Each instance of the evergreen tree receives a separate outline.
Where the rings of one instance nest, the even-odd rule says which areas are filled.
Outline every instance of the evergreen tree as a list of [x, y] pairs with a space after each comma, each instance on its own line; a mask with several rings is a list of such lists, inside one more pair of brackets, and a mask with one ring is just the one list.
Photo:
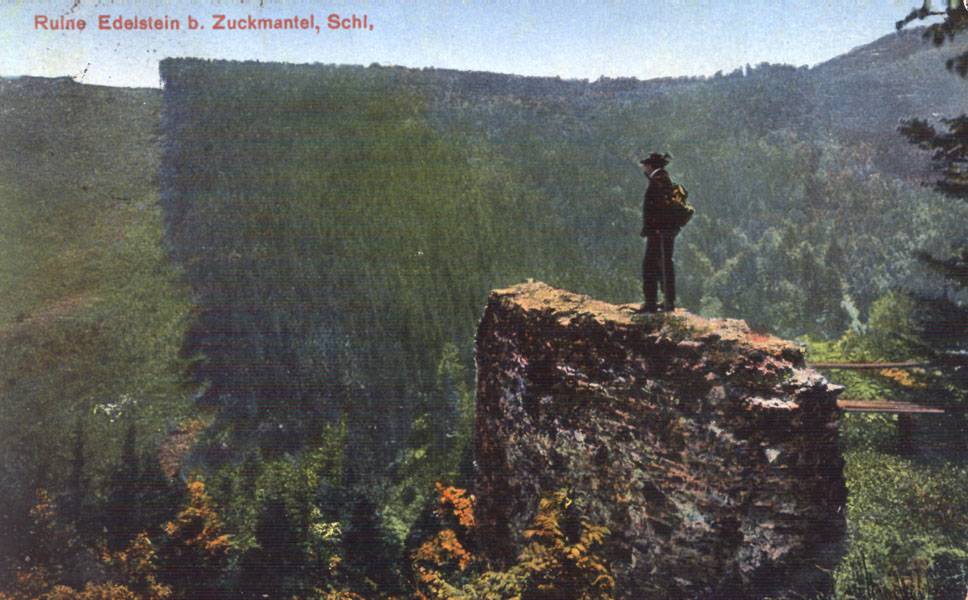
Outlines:
[[261, 452], [257, 449], [250, 449], [245, 456], [241, 467], [239, 487], [239, 492], [247, 499], [254, 500], [258, 486], [258, 480], [264, 468]]
[[364, 595], [371, 594], [378, 590], [385, 593], [396, 593], [400, 587], [400, 551], [389, 541], [389, 537], [383, 527], [375, 505], [366, 495], [360, 495], [357, 499], [343, 540], [344, 564], [352, 579], [352, 585], [356, 591]]
[[146, 452], [142, 458], [137, 489], [138, 496], [136, 529], [140, 532], [145, 531], [154, 537], [161, 529], [163, 524], [174, 517], [183, 500], [183, 487], [169, 479], [162, 469], [156, 453]]
[[[934, 256], [924, 252], [918, 254], [921, 261], [942, 276], [945, 282], [941, 293], [930, 297], [920, 293], [919, 317], [921, 346], [925, 353], [947, 369], [936, 385], [953, 397], [954, 403], [964, 410], [968, 400], [968, 306], [958, 296], [968, 290], [968, 232], [963, 229], [958, 239], [951, 239], [953, 250], [949, 256]], [[947, 197], [968, 202], [968, 114], [942, 119], [936, 125], [920, 118], [908, 121], [899, 128], [910, 142], [932, 153], [933, 166], [937, 177], [933, 182], [934, 189]], [[932, 11], [927, 1], [920, 9], [916, 9], [896, 25], [900, 28], [914, 20], [941, 15], [944, 19], [927, 27], [924, 36], [940, 46], [968, 29], [968, 9], [963, 2], [950, 2], [948, 10], [941, 12]], [[962, 77], [968, 77], [968, 51], [946, 61], [946, 66]]]
[[[147, 451], [139, 458], [137, 447], [137, 426], [133, 417], [127, 427], [118, 462], [111, 471], [106, 484], [107, 492], [101, 515], [101, 525], [107, 533], [107, 541], [110, 549], [120, 551], [139, 533], [145, 532], [154, 537], [159, 533], [163, 524], [174, 515], [182, 500], [182, 488], [166, 476], [162, 469], [156, 452]], [[78, 476], [72, 474], [72, 479]]]
[[80, 531], [86, 530], [85, 523], [90, 523], [86, 513], [90, 508], [87, 504], [90, 482], [86, 467], [86, 454], [85, 450], [86, 438], [83, 419], [78, 417], [74, 428], [72, 444], [72, 458], [65, 491], [59, 503], [61, 514], [66, 521], [72, 524]]
[[[925, 0], [922, 6], [913, 10], [903, 19], [896, 23], [897, 29], [901, 29], [914, 20], [921, 20], [933, 17], [941, 16], [945, 18], [940, 22], [931, 24], [925, 30], [923, 35], [926, 39], [930, 38], [936, 46], [940, 46], [946, 42], [952, 40], [958, 33], [968, 29], [968, 6], [957, 0], [948, 0], [946, 11], [932, 11], [930, 0]], [[956, 72], [963, 77], [968, 77], [968, 51], [951, 58], [946, 61], [946, 67]]]
[[52, 581], [59, 581], [64, 575], [78, 550], [78, 542], [74, 529], [69, 525], [65, 525], [59, 518], [57, 508], [46, 490], [41, 488], [37, 490], [36, 501], [30, 512], [32, 523], [30, 531], [31, 539], [29, 560], [25, 560], [24, 566], [29, 569], [43, 569], [49, 576]]
[[299, 584], [296, 577], [305, 564], [304, 539], [289, 512], [285, 500], [279, 492], [274, 489], [263, 501], [255, 527], [255, 536], [256, 546], [246, 551], [241, 560], [239, 585], [241, 594], [247, 598], [289, 598], [298, 590]]
[[102, 525], [107, 534], [108, 545], [113, 550], [122, 550], [138, 532], [140, 521], [138, 516], [139, 482], [141, 469], [136, 449], [137, 443], [137, 428], [133, 420], [128, 424], [119, 459], [107, 481], [107, 499], [103, 508]]

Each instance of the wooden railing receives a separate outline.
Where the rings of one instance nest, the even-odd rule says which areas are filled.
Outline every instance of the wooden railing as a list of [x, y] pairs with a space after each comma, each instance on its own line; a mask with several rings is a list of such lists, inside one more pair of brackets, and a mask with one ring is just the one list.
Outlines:
[[850, 370], [869, 370], [892, 369], [915, 368], [932, 366], [932, 363], [913, 361], [903, 361], [899, 362], [869, 362], [863, 363], [859, 362], [855, 363], [851, 362], [822, 362], [810, 363], [809, 366], [813, 368], [841, 369]]
[[[838, 402], [838, 407], [847, 412], [886, 413], [903, 415], [924, 414], [945, 414], [944, 409], [929, 407], [909, 402], [885, 399], [865, 400], [860, 399], [840, 398]], [[809, 363], [809, 367], [823, 369], [868, 370], [922, 368], [932, 366], [932, 363], [909, 360], [911, 361], [879, 362], [821, 362]]]
[[913, 403], [900, 401], [880, 399], [872, 400], [840, 398], [837, 402], [839, 408], [846, 412], [853, 412], [901, 414], [945, 414], [944, 409], [929, 407]]

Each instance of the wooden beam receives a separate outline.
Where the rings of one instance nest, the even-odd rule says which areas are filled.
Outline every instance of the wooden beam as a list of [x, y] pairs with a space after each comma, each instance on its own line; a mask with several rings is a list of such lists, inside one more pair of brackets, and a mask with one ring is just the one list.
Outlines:
[[874, 362], [862, 363], [840, 362], [822, 362], [808, 363], [808, 367], [815, 368], [844, 369], [858, 370], [865, 369], [879, 370], [880, 369], [930, 367], [932, 363], [913, 361], [901, 361], [899, 362]]
[[924, 406], [908, 402], [877, 399], [879, 400], [866, 400], [842, 398], [837, 400], [838, 407], [845, 412], [857, 412], [903, 414], [945, 414], [944, 409]]

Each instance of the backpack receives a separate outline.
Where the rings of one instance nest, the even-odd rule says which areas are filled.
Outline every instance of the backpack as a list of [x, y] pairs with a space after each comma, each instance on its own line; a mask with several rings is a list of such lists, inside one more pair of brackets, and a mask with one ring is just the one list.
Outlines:
[[685, 226], [691, 219], [695, 211], [694, 207], [688, 202], [688, 192], [681, 184], [673, 183], [670, 194], [660, 206], [663, 211], [671, 220], [670, 224], [677, 228]]

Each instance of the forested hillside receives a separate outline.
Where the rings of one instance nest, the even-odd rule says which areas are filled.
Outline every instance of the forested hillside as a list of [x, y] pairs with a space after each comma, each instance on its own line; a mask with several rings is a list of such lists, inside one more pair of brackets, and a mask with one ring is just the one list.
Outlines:
[[[37, 488], [49, 488], [62, 504], [69, 518], [84, 534], [106, 533], [109, 538], [123, 537], [157, 524], [158, 512], [133, 517], [129, 524], [116, 515], [126, 501], [117, 483], [127, 465], [118, 463], [124, 438], [130, 434], [137, 442], [129, 456], [149, 488], [164, 480], [157, 457], [141, 451], [156, 444], [192, 409], [192, 386], [184, 376], [185, 364], [179, 355], [190, 313], [189, 292], [161, 246], [162, 221], [158, 198], [158, 119], [160, 96], [156, 91], [84, 86], [67, 79], [0, 80], [0, 346], [0, 489], [4, 501], [0, 516], [1, 581], [9, 581], [11, 566], [36, 551], [29, 511], [35, 505]], [[177, 506], [160, 508], [162, 517]]]
[[[968, 95], [940, 65], [966, 44], [932, 48], [914, 31], [893, 35], [813, 68], [763, 64], [708, 78], [567, 80], [445, 70], [166, 59], [162, 64], [163, 91], [114, 89], [32, 78], [0, 81], [0, 493], [11, 500], [3, 510], [2, 569], [12, 574], [31, 545], [36, 488], [48, 488], [85, 544], [104, 536], [116, 551], [143, 529], [155, 534], [183, 501], [214, 504], [233, 538], [233, 558], [197, 585], [262, 586], [295, 595], [324, 584], [393, 591], [407, 586], [402, 557], [432, 530], [433, 481], [469, 483], [473, 406], [473, 334], [488, 290], [532, 278], [615, 302], [641, 302], [641, 202], [645, 183], [636, 161], [654, 149], [673, 153], [670, 173], [688, 188], [698, 214], [677, 239], [680, 302], [694, 313], [747, 319], [755, 329], [824, 341], [864, 328], [891, 292], [902, 288], [940, 294], [941, 280], [915, 261], [917, 250], [944, 256], [964, 231], [968, 207], [922, 186], [930, 163], [896, 132], [901, 118], [968, 112]], [[161, 473], [185, 465], [182, 474], [203, 472], [211, 499], [196, 488], [181, 490]], [[111, 517], [132, 497], [148, 508], [126, 522]], [[262, 552], [285, 561], [288, 571], [261, 573]], [[376, 540], [387, 559], [376, 566], [366, 556]]]

